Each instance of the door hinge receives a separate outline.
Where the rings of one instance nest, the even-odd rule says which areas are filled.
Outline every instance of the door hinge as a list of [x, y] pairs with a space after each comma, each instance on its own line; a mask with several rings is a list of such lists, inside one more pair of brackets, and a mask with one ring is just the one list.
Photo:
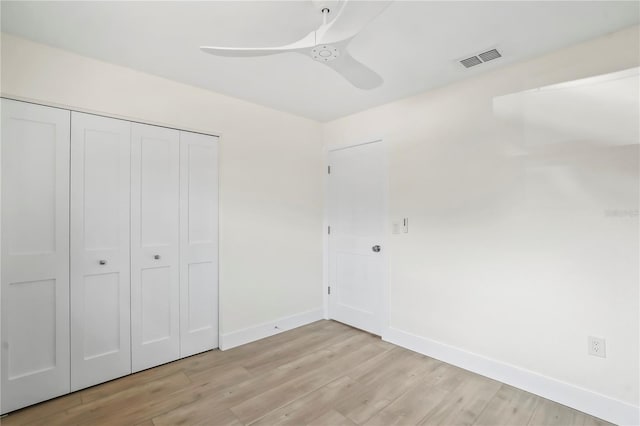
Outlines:
[[331, 228], [332, 227], [328, 226], [328, 233], [330, 236], [331, 232]]
[[331, 292], [331, 288], [332, 287], [328, 286], [328, 293], [330, 296]]
[[332, 173], [331, 172], [331, 167], [329, 164], [328, 169], [328, 174]]

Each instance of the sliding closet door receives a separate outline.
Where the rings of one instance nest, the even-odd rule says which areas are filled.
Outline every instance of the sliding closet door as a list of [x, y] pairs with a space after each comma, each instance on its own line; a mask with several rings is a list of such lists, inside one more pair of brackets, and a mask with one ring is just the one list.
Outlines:
[[179, 131], [171, 129], [132, 123], [131, 262], [132, 368], [134, 372], [178, 359], [180, 355], [179, 318]]
[[217, 137], [185, 132], [180, 132], [180, 257], [180, 300], [181, 356], [183, 357], [218, 347], [218, 189], [217, 156], [218, 150]]
[[7, 412], [69, 392], [69, 129], [69, 111], [2, 99], [2, 144], [1, 148], [2, 170], [1, 283], [2, 287], [1, 376], [2, 397], [1, 412]]
[[71, 389], [76, 390], [131, 373], [130, 328], [130, 260], [129, 256], [130, 188], [130, 138], [131, 124], [125, 121], [72, 112], [71, 162]]

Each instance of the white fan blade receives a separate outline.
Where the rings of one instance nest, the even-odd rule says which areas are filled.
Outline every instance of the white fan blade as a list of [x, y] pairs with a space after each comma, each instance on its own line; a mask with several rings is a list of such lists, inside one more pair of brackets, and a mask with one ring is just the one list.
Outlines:
[[352, 84], [358, 88], [367, 90], [375, 88], [381, 85], [384, 81], [381, 76], [351, 56], [345, 49], [339, 57], [332, 61], [324, 62], [324, 64], [333, 69], [341, 75]]
[[263, 56], [309, 49], [315, 46], [316, 38], [316, 32], [312, 31], [305, 37], [293, 43], [287, 45], [274, 47], [243, 48], [231, 47], [201, 46], [200, 49], [204, 52], [219, 56], [234, 57], [252, 57]]
[[357, 35], [363, 29], [375, 18], [385, 10], [392, 2], [391, 0], [369, 1], [352, 1], [344, 0], [344, 3], [338, 12], [338, 14], [332, 21], [318, 29], [317, 34], [317, 44], [331, 44], [350, 39]]
[[203, 46], [199, 48], [205, 52], [218, 56], [235, 57], [253, 57], [264, 56], [288, 52], [292, 51], [283, 47], [265, 48], [239, 48], [225, 47]]

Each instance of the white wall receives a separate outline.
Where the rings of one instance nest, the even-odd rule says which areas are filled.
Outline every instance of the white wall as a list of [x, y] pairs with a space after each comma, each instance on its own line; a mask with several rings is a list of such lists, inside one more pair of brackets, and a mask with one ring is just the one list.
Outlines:
[[220, 267], [221, 335], [301, 313], [321, 309], [322, 251], [322, 153], [321, 128], [319, 123], [208, 91], [99, 61], [2, 33], [1, 91], [3, 96], [15, 97], [184, 129], [222, 135], [220, 145]]
[[[638, 137], [637, 110], [611, 109], [607, 99], [560, 96], [559, 105], [591, 105], [583, 117], [602, 116], [605, 123], [622, 116], [620, 131], [608, 138], [606, 127], [595, 126], [595, 140], [549, 117], [540, 98], [522, 91], [639, 66], [638, 27], [341, 119], [324, 125], [207, 91], [94, 60], [7, 35], [2, 36], [2, 94], [199, 131], [222, 134], [221, 151], [220, 269], [222, 334], [228, 334], [302, 312], [314, 311], [321, 306], [322, 224], [322, 132], [329, 149], [384, 136], [390, 151], [390, 217], [410, 217], [410, 234], [394, 235], [389, 243], [390, 267], [390, 326], [395, 331], [484, 356], [637, 407], [639, 397], [638, 216], [638, 146], [624, 142]], [[605, 360], [586, 355], [587, 335], [606, 337], [608, 356]], [[638, 90], [631, 91], [626, 100], [637, 108]]]
[[[390, 260], [390, 335], [420, 342], [413, 346], [429, 348], [457, 356], [469, 352], [515, 367], [509, 371], [525, 374], [525, 370], [567, 384], [579, 394], [579, 388], [613, 399], [607, 403], [632, 416], [633, 406], [639, 406], [639, 341], [638, 154], [639, 100], [637, 70], [621, 86], [612, 79], [602, 91], [598, 82], [573, 83], [587, 89], [560, 87], [521, 93], [522, 91], [639, 66], [639, 31], [636, 27], [455, 84], [327, 123], [324, 129], [326, 146], [330, 149], [383, 136], [388, 144], [390, 169], [390, 215], [393, 220], [409, 217], [409, 234], [392, 235], [387, 247]], [[607, 359], [587, 356], [587, 338], [590, 334], [607, 338]], [[578, 408], [595, 410], [586, 402]]]

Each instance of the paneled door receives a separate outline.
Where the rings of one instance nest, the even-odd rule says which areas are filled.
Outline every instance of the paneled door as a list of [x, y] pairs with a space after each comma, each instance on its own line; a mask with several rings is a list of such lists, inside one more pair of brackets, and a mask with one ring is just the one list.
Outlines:
[[132, 123], [131, 226], [131, 279], [132, 371], [138, 371], [178, 359], [180, 355], [179, 316], [179, 148], [180, 139], [179, 131], [161, 127]]
[[383, 313], [384, 285], [386, 271], [384, 244], [386, 216], [387, 170], [385, 149], [382, 141], [336, 150], [329, 152], [330, 166], [328, 212], [330, 229], [329, 240], [329, 313], [331, 318], [375, 334], [381, 334]]
[[130, 216], [130, 152], [131, 122], [80, 113], [72, 112], [71, 121], [71, 359], [71, 387], [73, 391], [131, 373], [130, 318], [130, 259], [129, 254], [130, 236], [129, 232]]
[[2, 163], [1, 265], [2, 304], [1, 357], [1, 413], [7, 412], [69, 392], [69, 176], [69, 111], [2, 99], [2, 140], [1, 151]]
[[218, 346], [218, 148], [217, 137], [185, 132], [180, 132], [180, 265], [180, 299], [181, 357], [187, 356], [214, 348]]

